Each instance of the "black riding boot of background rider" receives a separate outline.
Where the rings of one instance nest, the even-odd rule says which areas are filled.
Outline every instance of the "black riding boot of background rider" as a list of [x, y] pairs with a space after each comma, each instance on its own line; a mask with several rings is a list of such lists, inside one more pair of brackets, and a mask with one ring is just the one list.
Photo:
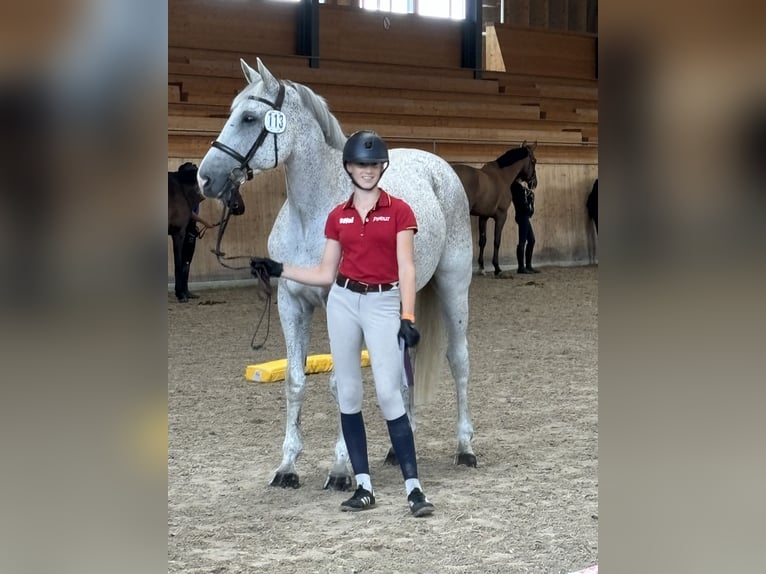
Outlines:
[[537, 269], [532, 267], [531, 261], [534, 247], [535, 243], [534, 236], [527, 242], [525, 250], [526, 271], [529, 273], [538, 273], [541, 272]]
[[185, 302], [192, 298], [198, 298], [198, 296], [190, 292], [188, 288], [188, 284], [190, 272], [190, 268], [195, 249], [198, 232], [196, 225], [193, 221], [190, 221], [183, 242], [181, 258], [181, 269], [177, 276], [175, 289], [177, 298], [179, 302]]
[[517, 245], [516, 252], [518, 267], [517, 272], [521, 274], [527, 273], [524, 261], [524, 249], [523, 245]]

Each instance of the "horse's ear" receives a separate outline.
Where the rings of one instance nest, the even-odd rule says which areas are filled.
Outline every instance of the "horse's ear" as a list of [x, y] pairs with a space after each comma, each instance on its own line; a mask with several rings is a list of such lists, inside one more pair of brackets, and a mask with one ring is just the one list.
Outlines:
[[278, 81], [266, 67], [263, 63], [260, 58], [257, 58], [257, 62], [258, 70], [259, 74], [267, 89], [277, 89]]
[[[249, 84], [253, 83], [260, 80], [258, 72], [247, 64], [244, 60], [240, 58], [241, 68], [245, 77]], [[258, 61], [260, 65], [260, 58]]]
[[536, 148], [538, 144], [537, 140], [536, 142], [535, 142], [529, 146], [529, 149], [532, 151], [534, 151]]
[[521, 143], [520, 147], [526, 147], [527, 145], [527, 141], [525, 140]]

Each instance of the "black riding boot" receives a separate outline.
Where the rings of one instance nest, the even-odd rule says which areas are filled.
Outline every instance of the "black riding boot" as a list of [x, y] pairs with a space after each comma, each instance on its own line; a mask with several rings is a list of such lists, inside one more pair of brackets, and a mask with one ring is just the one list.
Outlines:
[[518, 266], [517, 273], [522, 274], [529, 273], [526, 268], [524, 262], [524, 249], [522, 245], [518, 245], [516, 251]]
[[176, 278], [176, 296], [178, 301], [182, 303], [188, 302], [189, 298], [188, 283], [191, 263], [187, 261], [183, 263], [179, 272]]
[[526, 273], [539, 273], [540, 271], [532, 267], [531, 263], [534, 246], [534, 242], [528, 242], [526, 246], [525, 254], [526, 264]]

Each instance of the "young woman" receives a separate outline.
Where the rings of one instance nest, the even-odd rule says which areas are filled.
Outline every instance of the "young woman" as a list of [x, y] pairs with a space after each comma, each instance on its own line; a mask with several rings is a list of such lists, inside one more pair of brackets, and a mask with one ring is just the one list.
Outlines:
[[343, 149], [343, 163], [353, 185], [352, 196], [330, 212], [325, 227], [326, 244], [319, 267], [305, 268], [282, 264], [267, 258], [253, 258], [251, 265], [253, 274], [258, 275], [264, 271], [273, 277], [281, 277], [310, 285], [331, 285], [327, 303], [327, 325], [336, 379], [342, 429], [357, 484], [355, 494], [340, 505], [342, 511], [361, 511], [375, 506], [375, 497], [369, 470], [366, 433], [362, 412], [363, 384], [359, 357], [364, 342], [369, 352], [378, 402], [388, 426], [389, 435], [403, 474], [409, 507], [414, 517], [432, 514], [434, 506], [425, 496], [419, 481], [413, 435], [400, 390], [403, 366], [399, 337], [410, 347], [417, 345], [420, 336], [414, 325], [415, 287], [414, 241], [417, 225], [414, 213], [407, 203], [387, 193], [377, 185], [389, 164], [388, 147], [378, 135], [370, 131], [358, 131], [348, 139]]
[[533, 228], [532, 229], [531, 218], [534, 212], [534, 192], [530, 189], [526, 187], [518, 179], [511, 183], [511, 190], [512, 200], [515, 211], [515, 220], [518, 226], [517, 260], [518, 264], [518, 274], [540, 273], [538, 269], [532, 267], [532, 256], [536, 240]]

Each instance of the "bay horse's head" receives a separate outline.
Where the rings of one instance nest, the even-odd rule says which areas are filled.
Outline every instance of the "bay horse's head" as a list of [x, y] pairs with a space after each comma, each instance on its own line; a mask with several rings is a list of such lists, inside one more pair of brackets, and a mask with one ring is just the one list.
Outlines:
[[525, 140], [520, 147], [527, 150], [527, 156], [522, 168], [520, 175], [529, 185], [530, 189], [534, 189], [537, 187], [536, 162], [536, 158], [534, 152], [537, 146], [537, 141], [533, 144], [528, 144]]
[[519, 147], [511, 148], [495, 160], [498, 167], [503, 170], [507, 170], [505, 176], [509, 182], [519, 179], [527, 183], [530, 189], [534, 189], [537, 185], [536, 162], [534, 151], [538, 143], [528, 144], [525, 140]]
[[180, 189], [192, 209], [205, 199], [197, 182], [198, 167], [193, 163], [187, 162], [178, 167], [175, 178], [180, 185]]
[[[196, 207], [205, 198], [198, 180], [198, 167], [193, 163], [187, 162], [178, 167], [177, 173], [177, 179], [186, 198], [192, 208]], [[245, 205], [238, 186], [230, 190], [227, 198], [222, 199], [233, 215], [242, 215], [245, 210]]]

